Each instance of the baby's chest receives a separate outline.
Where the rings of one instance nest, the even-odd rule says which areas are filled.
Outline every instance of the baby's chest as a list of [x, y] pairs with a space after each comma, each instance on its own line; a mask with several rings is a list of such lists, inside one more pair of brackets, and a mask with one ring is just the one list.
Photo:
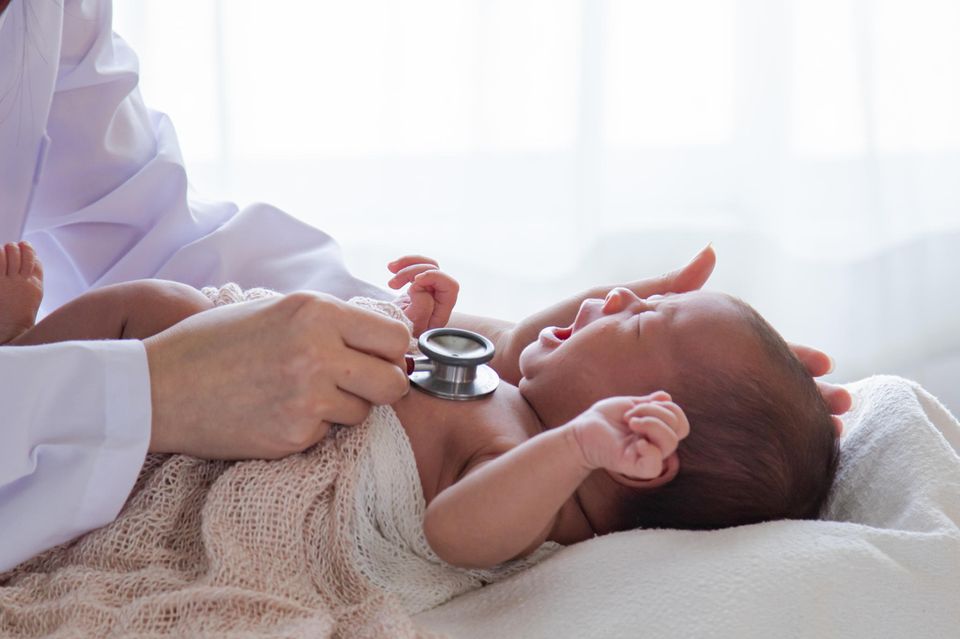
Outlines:
[[434, 398], [414, 390], [393, 407], [409, 438], [416, 462], [426, 502], [430, 503], [434, 497], [457, 480], [466, 464], [479, 452], [489, 448], [491, 444], [514, 440], [519, 443], [529, 437], [507, 406], [506, 397], [497, 395], [510, 393], [510, 387], [500, 389], [488, 399], [466, 402], [456, 402]]

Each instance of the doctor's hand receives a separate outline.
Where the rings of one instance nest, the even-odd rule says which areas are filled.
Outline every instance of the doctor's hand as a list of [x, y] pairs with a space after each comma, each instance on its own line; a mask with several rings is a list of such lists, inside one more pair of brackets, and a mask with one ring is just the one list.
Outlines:
[[[815, 379], [818, 388], [831, 414], [838, 437], [843, 433], [843, 423], [840, 416], [851, 409], [853, 401], [850, 392], [841, 386]], [[789, 347], [794, 354], [803, 364], [812, 377], [817, 378], [832, 372], [833, 368], [833, 361], [826, 353], [811, 347], [797, 344], [789, 343]]]
[[366, 418], [372, 404], [391, 404], [408, 391], [408, 380], [402, 368], [409, 337], [408, 329], [397, 321], [324, 295], [303, 292], [266, 300], [223, 306], [195, 315], [144, 341], [150, 370], [153, 413], [150, 452], [184, 453], [198, 457], [224, 459], [277, 458], [309, 448], [325, 435], [331, 423], [356, 424]]

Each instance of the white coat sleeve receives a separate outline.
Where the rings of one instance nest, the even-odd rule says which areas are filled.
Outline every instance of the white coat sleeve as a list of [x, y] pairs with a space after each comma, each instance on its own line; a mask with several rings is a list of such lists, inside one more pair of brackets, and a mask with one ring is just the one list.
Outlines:
[[302, 289], [320, 290], [342, 297], [361, 295], [383, 298], [389, 294], [350, 275], [332, 237], [271, 206], [254, 205], [240, 211], [230, 202], [207, 202], [192, 196], [173, 125], [164, 114], [147, 109], [138, 90], [138, 61], [133, 51], [111, 29], [111, 3], [107, 0], [65, 0], [59, 66], [45, 130], [50, 141], [24, 227], [24, 237], [35, 245], [49, 275], [42, 312], [46, 313], [88, 289], [127, 280], [150, 277], [174, 279], [197, 287], [234, 281], [243, 286], [263, 286], [284, 292]]
[[3, 439], [0, 454], [0, 573], [40, 552], [112, 521], [126, 500], [142, 466], [149, 442], [151, 414], [149, 375], [145, 350], [141, 341], [69, 342], [31, 347], [0, 347], [0, 404], [3, 408]]

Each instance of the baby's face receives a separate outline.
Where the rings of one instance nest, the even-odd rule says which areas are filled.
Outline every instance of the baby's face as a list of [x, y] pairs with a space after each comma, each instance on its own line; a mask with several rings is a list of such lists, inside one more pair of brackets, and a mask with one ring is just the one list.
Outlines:
[[729, 370], [757, 352], [751, 343], [751, 331], [741, 309], [732, 297], [718, 293], [701, 291], [642, 299], [626, 288], [617, 288], [604, 299], [584, 300], [573, 324], [568, 327], [548, 327], [521, 353], [520, 368], [522, 375], [520, 390], [549, 429], [565, 423], [600, 399], [618, 395], [642, 395], [661, 389], [669, 390], [687, 366], [700, 365], [723, 367]]

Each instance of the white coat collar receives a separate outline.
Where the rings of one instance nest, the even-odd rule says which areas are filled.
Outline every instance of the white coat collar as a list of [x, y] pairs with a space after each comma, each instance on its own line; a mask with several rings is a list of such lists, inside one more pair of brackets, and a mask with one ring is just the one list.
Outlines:
[[62, 2], [22, 0], [13, 0], [4, 12], [0, 26], [0, 202], [4, 203], [0, 216], [0, 242], [19, 239], [48, 141], [45, 135], [46, 125], [55, 85], [59, 61], [63, 14]]

